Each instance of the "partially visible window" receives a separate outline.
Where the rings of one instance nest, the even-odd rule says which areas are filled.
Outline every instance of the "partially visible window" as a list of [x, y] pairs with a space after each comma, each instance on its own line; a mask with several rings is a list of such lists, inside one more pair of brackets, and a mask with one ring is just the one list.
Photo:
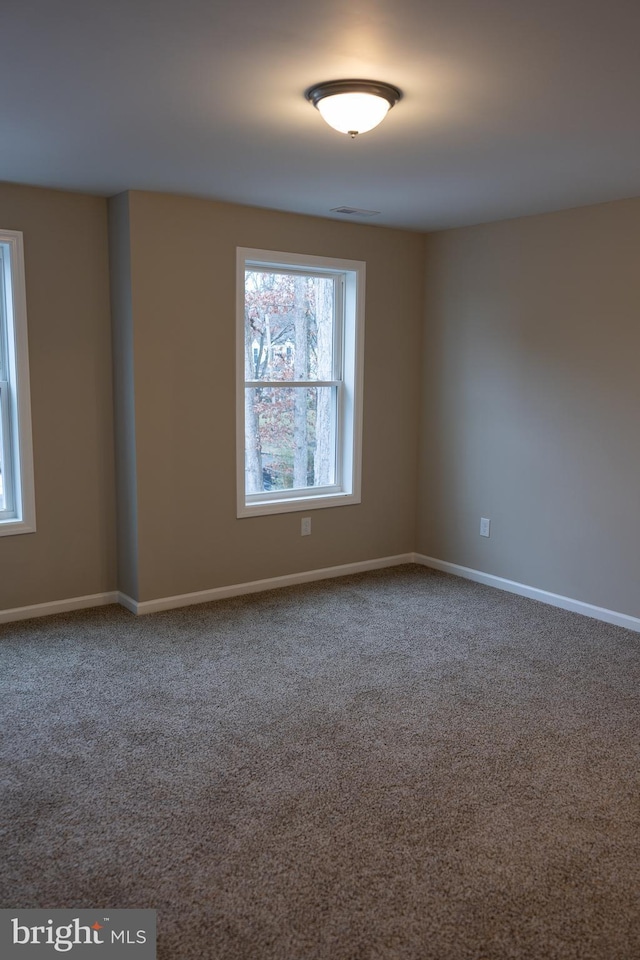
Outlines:
[[26, 307], [22, 233], [0, 230], [0, 535], [26, 533], [35, 531], [35, 514], [31, 428]]
[[364, 303], [364, 263], [238, 248], [238, 516], [284, 512], [360, 502], [360, 480]]

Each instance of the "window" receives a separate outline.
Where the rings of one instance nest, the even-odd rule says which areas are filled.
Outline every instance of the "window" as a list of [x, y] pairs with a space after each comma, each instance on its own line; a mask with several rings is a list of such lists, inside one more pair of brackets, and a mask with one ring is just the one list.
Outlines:
[[34, 501], [26, 311], [22, 234], [14, 231], [0, 231], [0, 536], [35, 531], [35, 508]]
[[237, 325], [238, 517], [319, 508], [360, 502], [360, 479], [365, 263], [238, 248]]

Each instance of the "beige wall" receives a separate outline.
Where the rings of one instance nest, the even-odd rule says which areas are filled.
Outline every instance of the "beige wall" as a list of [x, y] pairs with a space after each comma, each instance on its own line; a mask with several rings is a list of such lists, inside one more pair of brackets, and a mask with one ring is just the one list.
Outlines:
[[[0, 185], [0, 226], [24, 231], [25, 244], [38, 528], [36, 534], [0, 538], [0, 610], [120, 588], [139, 601], [414, 551], [639, 617], [640, 613], [640, 447], [636, 433], [640, 400], [640, 287], [636, 263], [640, 241], [640, 199], [442, 233], [428, 236], [181, 197], [135, 192], [111, 200], [112, 328], [109, 316], [107, 204], [103, 199], [20, 186]], [[298, 513], [237, 520], [235, 511], [234, 323], [235, 250], [238, 245], [367, 261], [363, 504], [313, 512], [313, 536], [300, 538]], [[113, 334], [118, 476], [115, 482], [113, 456], [111, 329]], [[119, 582], [116, 577], [115, 490], [119, 498]], [[490, 540], [478, 536], [480, 515], [493, 520]]]
[[0, 537], [0, 610], [114, 590], [116, 583], [113, 472], [112, 401], [106, 202], [100, 198], [0, 183], [0, 226], [24, 232], [33, 433], [37, 531], [33, 534]]
[[[640, 199], [435, 234], [428, 239], [418, 550], [425, 554], [635, 616], [640, 616], [640, 269]], [[491, 539], [479, 538], [480, 516], [492, 518]]]
[[[215, 202], [133, 191], [129, 196], [137, 476], [139, 601], [412, 551], [415, 543], [420, 346], [423, 297], [424, 238], [418, 234], [349, 224]], [[312, 536], [300, 538], [300, 513], [236, 519], [235, 465], [235, 261], [237, 245], [360, 260], [367, 262], [362, 504], [312, 511]]]

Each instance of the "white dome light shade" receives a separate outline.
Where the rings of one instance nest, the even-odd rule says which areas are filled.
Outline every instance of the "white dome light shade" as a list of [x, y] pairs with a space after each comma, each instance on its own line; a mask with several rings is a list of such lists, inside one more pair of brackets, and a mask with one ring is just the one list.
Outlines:
[[306, 97], [319, 111], [327, 123], [335, 129], [352, 137], [371, 130], [383, 120], [389, 110], [402, 96], [401, 91], [389, 84], [364, 80], [340, 80], [319, 84], [306, 91]]
[[357, 134], [366, 132], [377, 126], [385, 117], [390, 107], [388, 101], [383, 98], [367, 93], [340, 93], [320, 100], [317, 107], [325, 121], [333, 128], [344, 134]]

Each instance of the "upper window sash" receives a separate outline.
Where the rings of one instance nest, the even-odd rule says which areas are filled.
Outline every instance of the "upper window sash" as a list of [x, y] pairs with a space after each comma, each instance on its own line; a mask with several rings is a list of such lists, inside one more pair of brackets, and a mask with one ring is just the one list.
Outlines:
[[[251, 352], [248, 343], [245, 343], [244, 381], [247, 386], [253, 385], [257, 386], [286, 383], [308, 383], [312, 385], [328, 384], [343, 380], [344, 326], [345, 289], [343, 273], [324, 269], [306, 268], [295, 268], [275, 267], [270, 263], [266, 265], [258, 260], [245, 260], [245, 280], [244, 295], [242, 307], [244, 311], [244, 338], [249, 336], [247, 325], [248, 319], [246, 315], [247, 281], [251, 274], [272, 274], [276, 276], [283, 276], [324, 279], [332, 281], [333, 290], [332, 303], [332, 323], [331, 362], [315, 376], [293, 379], [265, 376], [249, 376], [248, 366]], [[278, 314], [274, 312], [273, 317], [277, 318]], [[255, 374], [256, 370], [250, 372]]]

